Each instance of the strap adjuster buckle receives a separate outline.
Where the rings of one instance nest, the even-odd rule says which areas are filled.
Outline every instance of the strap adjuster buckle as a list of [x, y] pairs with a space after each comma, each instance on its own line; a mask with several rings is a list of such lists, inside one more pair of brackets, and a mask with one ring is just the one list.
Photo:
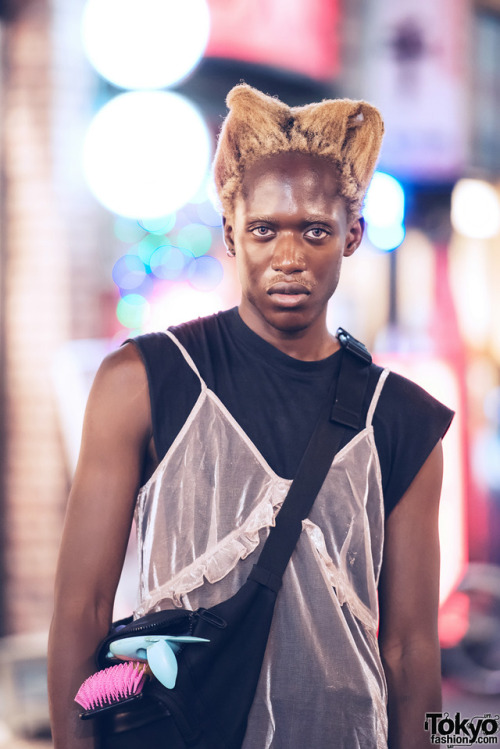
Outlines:
[[336, 336], [341, 346], [349, 351], [363, 361], [366, 365], [370, 365], [372, 362], [372, 357], [370, 353], [363, 343], [356, 339], [342, 327], [339, 327], [336, 332]]

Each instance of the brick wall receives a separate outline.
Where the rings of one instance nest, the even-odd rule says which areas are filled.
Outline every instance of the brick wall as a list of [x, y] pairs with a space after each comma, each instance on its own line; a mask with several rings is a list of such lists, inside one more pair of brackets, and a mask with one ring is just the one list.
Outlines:
[[50, 113], [51, 105], [49, 9], [43, 0], [29, 6], [9, 27], [6, 35], [5, 118], [5, 169], [6, 181], [5, 210], [6, 293], [5, 304], [7, 429], [6, 492], [6, 535], [4, 552], [6, 577], [7, 631], [26, 631], [46, 627], [50, 612], [50, 581], [53, 575], [62, 501], [68, 487], [60, 453], [58, 428], [51, 390], [51, 356], [68, 334], [67, 262], [62, 236], [62, 227], [55, 203], [51, 175], [50, 152]]
[[69, 481], [56, 410], [52, 372], [54, 354], [69, 338], [94, 336], [100, 333], [96, 292], [105, 282], [94, 269], [99, 250], [97, 216], [102, 215], [88, 195], [80, 175], [78, 145], [89, 107], [92, 78], [78, 51], [79, 8], [84, 4], [35, 0], [7, 25], [4, 37], [3, 95], [5, 106], [3, 137], [3, 167], [5, 175], [3, 243], [2, 248], [5, 273], [4, 324], [5, 332], [3, 368], [6, 406], [5, 495], [3, 513], [5, 522], [3, 555], [6, 608], [4, 633], [46, 629], [50, 621], [54, 572]]

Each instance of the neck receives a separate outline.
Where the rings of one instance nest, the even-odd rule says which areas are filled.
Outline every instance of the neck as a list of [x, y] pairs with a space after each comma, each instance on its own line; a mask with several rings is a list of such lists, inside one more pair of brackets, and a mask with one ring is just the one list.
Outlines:
[[291, 357], [304, 361], [318, 361], [326, 358], [337, 351], [340, 347], [338, 341], [328, 330], [326, 323], [326, 310], [310, 325], [302, 329], [283, 330], [272, 325], [255, 310], [251, 306], [241, 303], [239, 307], [239, 314], [244, 323], [259, 336], [279, 350]]

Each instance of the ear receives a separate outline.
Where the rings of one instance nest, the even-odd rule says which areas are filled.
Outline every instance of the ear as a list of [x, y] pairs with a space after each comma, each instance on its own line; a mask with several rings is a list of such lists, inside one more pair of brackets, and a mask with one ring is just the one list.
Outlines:
[[347, 232], [343, 255], [346, 257], [350, 256], [354, 253], [361, 243], [363, 237], [365, 224], [364, 218], [361, 216], [352, 222]]
[[223, 225], [223, 240], [227, 250], [230, 255], [235, 255], [234, 231], [232, 224], [233, 223], [231, 218], [229, 219], [225, 216], [222, 217]]
[[341, 162], [350, 173], [353, 181], [353, 189], [360, 193], [366, 192], [374, 170], [380, 149], [384, 132], [384, 126], [380, 111], [367, 102], [348, 99], [335, 99], [291, 109], [302, 131], [307, 135], [308, 150], [332, 157]]
[[231, 89], [226, 98], [227, 105], [230, 111], [223, 124], [219, 137], [214, 162], [214, 178], [219, 193], [224, 185], [231, 179], [239, 180], [238, 165], [246, 160], [249, 156], [272, 150], [285, 150], [289, 145], [286, 134], [281, 131], [290, 116], [290, 108], [282, 102], [246, 84], [239, 84]]

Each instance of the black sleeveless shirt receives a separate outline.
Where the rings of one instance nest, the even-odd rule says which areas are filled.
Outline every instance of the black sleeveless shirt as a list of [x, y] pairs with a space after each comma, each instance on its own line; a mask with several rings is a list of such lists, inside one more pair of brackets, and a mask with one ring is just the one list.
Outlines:
[[[341, 351], [319, 361], [301, 361], [285, 354], [258, 336], [241, 320], [237, 307], [220, 313], [169, 328], [189, 353], [209, 388], [213, 390], [253, 442], [274, 471], [284, 478], [293, 479], [326, 398], [332, 379], [338, 376]], [[381, 469], [386, 517], [408, 488], [439, 439], [445, 435], [454, 413], [410, 380], [391, 372], [384, 386], [373, 419], [374, 434]], [[176, 346], [164, 332], [141, 335], [133, 340], [142, 356], [148, 375], [155, 445], [160, 462], [185, 422], [200, 393], [200, 382]], [[365, 416], [377, 383], [381, 368], [371, 365], [370, 377], [365, 399]]]

